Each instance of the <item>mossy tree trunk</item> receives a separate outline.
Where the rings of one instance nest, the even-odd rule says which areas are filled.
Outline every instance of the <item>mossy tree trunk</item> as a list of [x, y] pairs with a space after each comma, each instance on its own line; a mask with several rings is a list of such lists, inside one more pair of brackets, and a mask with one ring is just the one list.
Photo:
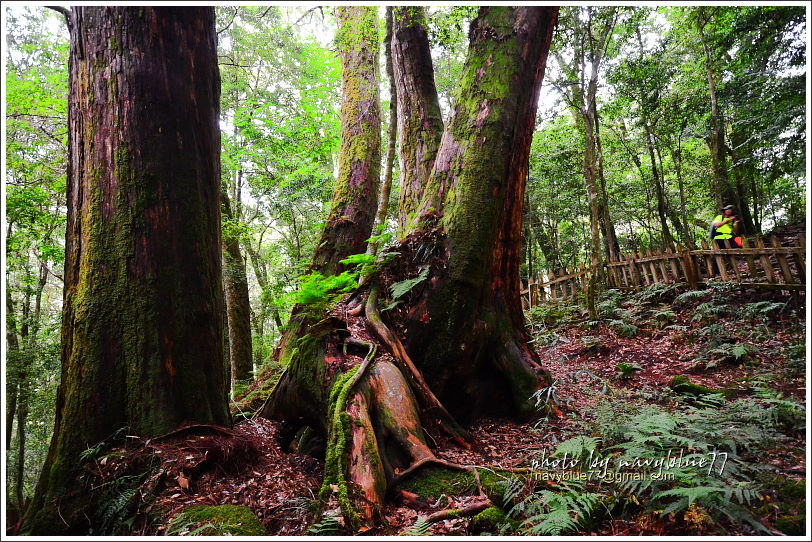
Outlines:
[[[395, 156], [395, 149], [397, 141], [397, 91], [395, 82], [391, 48], [393, 28], [393, 6], [386, 6], [384, 46], [386, 70], [389, 86], [390, 99], [389, 110], [389, 120], [387, 130], [387, 149], [385, 158], [384, 175], [381, 185], [374, 225], [378, 234], [385, 227], [388, 215]], [[369, 242], [366, 253], [370, 255], [376, 255], [379, 246], [379, 242]]]
[[379, 48], [379, 35], [377, 10], [368, 6], [336, 7], [339, 24], [337, 39], [342, 68], [341, 137], [338, 175], [331, 200], [331, 210], [313, 258], [312, 269], [326, 275], [336, 274], [342, 270], [341, 260], [352, 254], [365, 253], [367, 239], [371, 234], [376, 211], [380, 178], [381, 146], [381, 119], [378, 80], [379, 76], [378, 56]]
[[[353, 254], [364, 253], [374, 224], [380, 179], [381, 143], [381, 123], [378, 79], [379, 27], [376, 7], [337, 7], [335, 11], [339, 24], [337, 39], [342, 68], [341, 139], [338, 174], [331, 199], [331, 210], [314, 253], [311, 269], [326, 276], [339, 274], [344, 268], [340, 261]], [[325, 353], [335, 356], [336, 343], [325, 350], [324, 342], [330, 338], [331, 328], [317, 323], [300, 305], [292, 309], [289, 327], [276, 350], [280, 363], [287, 366], [270, 400], [263, 409], [265, 415], [319, 428], [326, 432], [327, 422], [326, 406], [332, 375], [324, 373], [321, 361]]]
[[[417, 221], [395, 249], [394, 260], [382, 262], [377, 273], [318, 322], [302, 320], [280, 349], [280, 360], [287, 368], [260, 414], [285, 421], [287, 440], [302, 444], [312, 432], [325, 441], [325, 473], [321, 496], [324, 502], [338, 503], [350, 527], [373, 519], [380, 510], [386, 491], [406, 471], [437, 460], [427, 442], [423, 427], [442, 428], [459, 441], [466, 436], [446, 407], [462, 420], [486, 414], [529, 415], [534, 411], [530, 395], [550, 380], [528, 343], [519, 297], [519, 267], [521, 259], [522, 207], [539, 90], [558, 10], [550, 7], [482, 8], [472, 24], [470, 46], [452, 119], [445, 131], [430, 178], [420, 179], [423, 197], [414, 207]], [[415, 253], [434, 255], [425, 262], [430, 274], [422, 293], [410, 297], [399, 310], [400, 319], [391, 330], [378, 307], [378, 293], [413, 267]]]
[[410, 6], [393, 9], [393, 30], [391, 44], [394, 81], [398, 98], [397, 111], [398, 122], [400, 170], [400, 190], [398, 206], [398, 226], [401, 233], [406, 232], [416, 215], [417, 207], [422, 200], [423, 190], [433, 167], [443, 132], [443, 124], [435, 82], [433, 66], [426, 27], [425, 7]]
[[130, 434], [149, 436], [166, 433], [184, 422], [230, 425], [223, 358], [223, 299], [221, 258], [219, 152], [219, 82], [213, 8], [123, 7], [77, 7], [70, 15], [68, 204], [62, 342], [62, 373], [57, 398], [54, 435], [22, 533], [41, 535], [86, 533], [94, 515], [87, 488], [81, 483], [80, 453], [125, 427]]
[[422, 229], [436, 225], [443, 234], [441, 245], [446, 261], [410, 311], [407, 320], [408, 335], [405, 346], [440, 400], [454, 415], [466, 421], [483, 414], [531, 415], [534, 409], [529, 397], [546, 378], [535, 352], [528, 346], [519, 294], [523, 202], [538, 95], [552, 35], [557, 19], [557, 8], [494, 8], [482, 8], [469, 33], [470, 44], [457, 99], [420, 206]]
[[227, 226], [223, 234], [223, 278], [227, 316], [229, 363], [231, 374], [231, 386], [235, 388], [240, 384], [248, 383], [252, 379], [253, 367], [251, 324], [251, 311], [245, 261], [240, 248], [239, 232], [228, 196], [222, 190], [222, 210]]
[[727, 158], [729, 151], [726, 141], [725, 119], [723, 111], [719, 103], [718, 89], [720, 76], [714, 62], [713, 51], [710, 38], [707, 33], [706, 27], [712, 16], [707, 7], [697, 8], [695, 22], [699, 38], [703, 49], [710, 107], [710, 131], [708, 139], [708, 144], [711, 154], [712, 169], [714, 178], [715, 196], [718, 208], [728, 204], [733, 204], [736, 208], [736, 213], [742, 220], [745, 232], [755, 231], [753, 220], [742, 186], [737, 186], [736, 182], [730, 180]]

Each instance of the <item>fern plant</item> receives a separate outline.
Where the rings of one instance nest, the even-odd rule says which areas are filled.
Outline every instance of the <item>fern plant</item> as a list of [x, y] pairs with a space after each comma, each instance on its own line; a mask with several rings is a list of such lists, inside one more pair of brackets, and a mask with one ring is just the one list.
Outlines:
[[676, 315], [673, 311], [667, 310], [661, 311], [652, 311], [655, 324], [658, 329], [662, 329], [671, 324], [676, 320]]
[[426, 266], [421, 269], [419, 274], [415, 277], [398, 282], [392, 285], [390, 289], [392, 299], [395, 300], [401, 297], [410, 291], [416, 286], [424, 281], [428, 278], [429, 268], [430, 267]]
[[709, 292], [705, 290], [689, 290], [675, 297], [674, 302], [675, 305], [681, 305], [696, 301], [703, 300], [709, 296]]
[[761, 319], [765, 320], [773, 313], [778, 312], [786, 306], [786, 303], [779, 303], [768, 301], [762, 301], [748, 304], [744, 308], [744, 312], [747, 317], [755, 319]]
[[627, 338], [632, 338], [637, 334], [638, 328], [636, 325], [625, 322], [622, 320], [609, 320], [609, 326], [611, 327], [620, 335]]
[[712, 320], [720, 316], [726, 315], [728, 312], [728, 308], [722, 305], [717, 305], [712, 302], [706, 302], [697, 306], [692, 320], [694, 322], [699, 322]]
[[338, 517], [330, 514], [327, 514], [322, 517], [320, 521], [312, 525], [308, 529], [308, 534], [314, 536], [332, 536], [341, 534], [343, 529]]
[[576, 532], [584, 526], [606, 495], [585, 491], [583, 485], [566, 483], [559, 486], [558, 491], [544, 490], [536, 491], [509, 508], [507, 516], [513, 519], [521, 519], [519, 530], [523, 535], [538, 536], [553, 536], [569, 534]]
[[621, 379], [630, 379], [639, 371], [643, 369], [639, 364], [622, 362], [615, 365]]
[[407, 530], [400, 534], [400, 536], [429, 536], [433, 535], [432, 529], [432, 525], [426, 518], [422, 517], [418, 517], [414, 524], [407, 529]]
[[751, 345], [739, 343], [739, 344], [724, 343], [714, 348], [708, 349], [707, 354], [713, 362], [743, 363], [754, 360], [759, 351], [758, 348]]
[[634, 296], [635, 301], [641, 304], [648, 303], [657, 300], [662, 300], [667, 296], [675, 291], [679, 285], [656, 282], [646, 287]]

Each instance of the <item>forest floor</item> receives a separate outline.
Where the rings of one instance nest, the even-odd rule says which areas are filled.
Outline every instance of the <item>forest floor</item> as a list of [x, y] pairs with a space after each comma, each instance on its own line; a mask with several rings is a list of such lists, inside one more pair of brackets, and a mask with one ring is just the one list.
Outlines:
[[[630, 295], [611, 290], [601, 298], [599, 320], [591, 321], [577, 302], [541, 306], [529, 313], [535, 343], [544, 364], [551, 372], [555, 383], [535, 396], [548, 415], [528, 424], [486, 418], [470, 429], [476, 443], [470, 450], [438, 440], [438, 457], [493, 473], [488, 494], [502, 507], [471, 517], [452, 517], [429, 524], [424, 519], [441, 510], [463, 508], [482, 499], [472, 478], [428, 467], [423, 479], [403, 484], [382, 512], [382, 522], [363, 531], [365, 535], [432, 533], [438, 535], [570, 533], [607, 535], [756, 534], [761, 524], [767, 533], [803, 534], [805, 504], [805, 327], [803, 302], [763, 292], [743, 291], [720, 282], [698, 292], [661, 284]], [[169, 521], [190, 505], [243, 505], [253, 511], [269, 535], [340, 534], [341, 524], [313, 518], [323, 464], [313, 457], [279, 449], [277, 423], [258, 418], [242, 421], [228, 434], [202, 427], [147, 441], [130, 442], [126, 464], [110, 453], [89, 469], [103, 481], [117, 480], [133, 470], [132, 457], [160, 458], [161, 465], [139, 487], [140, 495], [153, 494], [155, 499], [144, 499], [132, 526], [142, 534], [218, 534], [217, 521]], [[654, 469], [626, 468], [628, 472], [645, 471], [644, 482], [607, 478], [583, 480], [554, 477], [587, 472], [586, 458], [589, 451], [616, 467], [621, 458], [655, 458], [680, 452], [706, 455], [714, 449], [729, 451], [730, 467], [720, 473], [672, 465], [677, 480], [651, 480]], [[552, 463], [565, 452], [569, 454], [570, 466]], [[689, 384], [672, 379], [686, 376]]]
[[[395, 490], [377, 523], [361, 529], [364, 535], [422, 534], [449, 535], [508, 534], [655, 535], [704, 535], [805, 534], [806, 406], [805, 296], [782, 296], [780, 292], [747, 290], [721, 282], [711, 282], [704, 290], [689, 291], [683, 286], [657, 284], [632, 294], [611, 290], [601, 297], [598, 320], [590, 320], [584, 307], [574, 300], [536, 307], [528, 313], [533, 341], [554, 382], [534, 395], [540, 414], [538, 420], [523, 424], [501, 419], [483, 419], [470, 429], [476, 444], [467, 450], [431, 434], [438, 458], [476, 467], [478, 475], [427, 467]], [[106, 530], [120, 534], [268, 534], [282, 536], [343, 534], [336, 509], [314, 518], [323, 468], [321, 459], [280, 449], [277, 422], [249, 417], [230, 430], [198, 426], [152, 440], [132, 439], [122, 447], [90, 457], [85, 466], [98, 488]], [[236, 505], [248, 507], [258, 519], [256, 532], [234, 530], [235, 519], [222, 507], [204, 518], [183, 512], [193, 505]], [[495, 505], [474, 515], [452, 512], [443, 520], [431, 515], [446, 510], [463, 510], [488, 498]]]

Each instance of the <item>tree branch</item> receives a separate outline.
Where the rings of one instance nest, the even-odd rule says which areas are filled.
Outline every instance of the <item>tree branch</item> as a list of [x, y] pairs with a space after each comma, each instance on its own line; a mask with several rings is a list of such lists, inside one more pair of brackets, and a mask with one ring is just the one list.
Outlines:
[[64, 7], [58, 6], [45, 6], [46, 8], [57, 12], [63, 15], [66, 24], [69, 30], [72, 24], [71, 21], [71, 13], [70, 9]]

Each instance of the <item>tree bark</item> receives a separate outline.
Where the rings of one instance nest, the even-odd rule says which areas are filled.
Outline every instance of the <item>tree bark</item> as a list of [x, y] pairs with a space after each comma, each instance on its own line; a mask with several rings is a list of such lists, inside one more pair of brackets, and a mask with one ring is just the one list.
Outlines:
[[[409, 330], [405, 346], [437, 395], [451, 413], [465, 421], [483, 414], [531, 415], [533, 408], [527, 400], [545, 376], [534, 351], [528, 348], [519, 295], [522, 214], [530, 147], [539, 92], [552, 33], [557, 20], [557, 8], [494, 8], [481, 8], [478, 17], [471, 25], [469, 50], [460, 85], [460, 91], [419, 210], [424, 229], [436, 222], [444, 236], [439, 247], [447, 257], [443, 267], [409, 312], [405, 327]], [[437, 195], [443, 195], [440, 219], [435, 221]]]
[[609, 210], [609, 201], [604, 173], [604, 166], [603, 153], [600, 134], [600, 118], [597, 111], [596, 101], [592, 101], [592, 105], [595, 133], [595, 139], [597, 159], [597, 168], [601, 197], [601, 225], [603, 237], [605, 253], [609, 261], [617, 261], [619, 258], [620, 250], [614, 225]]
[[[375, 216], [374, 224], [379, 234], [385, 228], [388, 212], [392, 182], [395, 151], [397, 136], [397, 124], [398, 120], [397, 107], [398, 102], [392, 57], [393, 15], [393, 9], [390, 5], [386, 7], [386, 30], [384, 42], [387, 76], [390, 84], [389, 89], [390, 94], [389, 121], [387, 132], [387, 148], [384, 177], [381, 187], [377, 210]], [[367, 248], [367, 254], [374, 255], [378, 252], [378, 242], [370, 242]]]
[[19, 383], [19, 359], [12, 357], [19, 354], [19, 340], [17, 334], [17, 323], [13, 298], [8, 283], [6, 289], [6, 329], [7, 351], [7, 364], [6, 387], [7, 396], [6, 425], [6, 449], [10, 448], [14, 421], [16, 417], [17, 400]]
[[[235, 235], [224, 233], [223, 238], [223, 278], [227, 316], [229, 355], [232, 388], [251, 381], [253, 370], [252, 337], [251, 332], [251, 311], [246, 271], [239, 240]], [[222, 211], [226, 220], [234, 220], [229, 198], [223, 190], [221, 194], [222, 204]]]
[[184, 422], [230, 425], [222, 350], [223, 324], [219, 179], [219, 82], [213, 8], [119, 7], [77, 7], [72, 12], [70, 59], [68, 205], [62, 338], [62, 375], [57, 397], [54, 437], [22, 532], [35, 535], [86, 534], [94, 512], [87, 491], [77, 481], [80, 453], [126, 426], [131, 434], [149, 436], [164, 433]]
[[[471, 41], [459, 96], [420, 206], [414, 228], [394, 250], [401, 255], [385, 263], [364, 288], [355, 291], [320, 321], [303, 322], [279, 355], [287, 370], [260, 412], [263, 416], [284, 420], [286, 440], [305, 425], [326, 441], [325, 474], [320, 496], [323, 507], [340, 506], [348, 527], [357, 528], [362, 520], [370, 522], [382, 505], [387, 487], [397, 480], [398, 473], [438, 460], [427, 444], [423, 427], [440, 427], [459, 440], [466, 435], [445, 407], [462, 419], [487, 414], [529, 415], [534, 412], [530, 394], [550, 380], [527, 342], [519, 296], [522, 205], [540, 85], [558, 8], [482, 8], [471, 28]], [[419, 272], [417, 260], [430, 272], [421, 293], [414, 291], [394, 317], [388, 312], [385, 321], [378, 306], [378, 292], [388, 292], [392, 282]]]
[[369, 7], [336, 7], [339, 24], [337, 39], [342, 66], [341, 139], [338, 175], [332, 197], [332, 207], [313, 258], [312, 269], [326, 275], [339, 274], [343, 267], [339, 262], [351, 254], [365, 253], [366, 241], [371, 235], [377, 203], [380, 178], [381, 144], [380, 130], [381, 122], [378, 80], [378, 45], [379, 41], [377, 11]]
[[400, 190], [398, 210], [398, 224], [401, 234], [405, 233], [416, 216], [417, 208], [423, 197], [423, 191], [431, 173], [443, 133], [443, 122], [434, 77], [434, 73], [426, 27], [425, 7], [401, 7], [394, 8], [392, 44], [392, 58], [398, 103], [398, 123], [400, 168]]

